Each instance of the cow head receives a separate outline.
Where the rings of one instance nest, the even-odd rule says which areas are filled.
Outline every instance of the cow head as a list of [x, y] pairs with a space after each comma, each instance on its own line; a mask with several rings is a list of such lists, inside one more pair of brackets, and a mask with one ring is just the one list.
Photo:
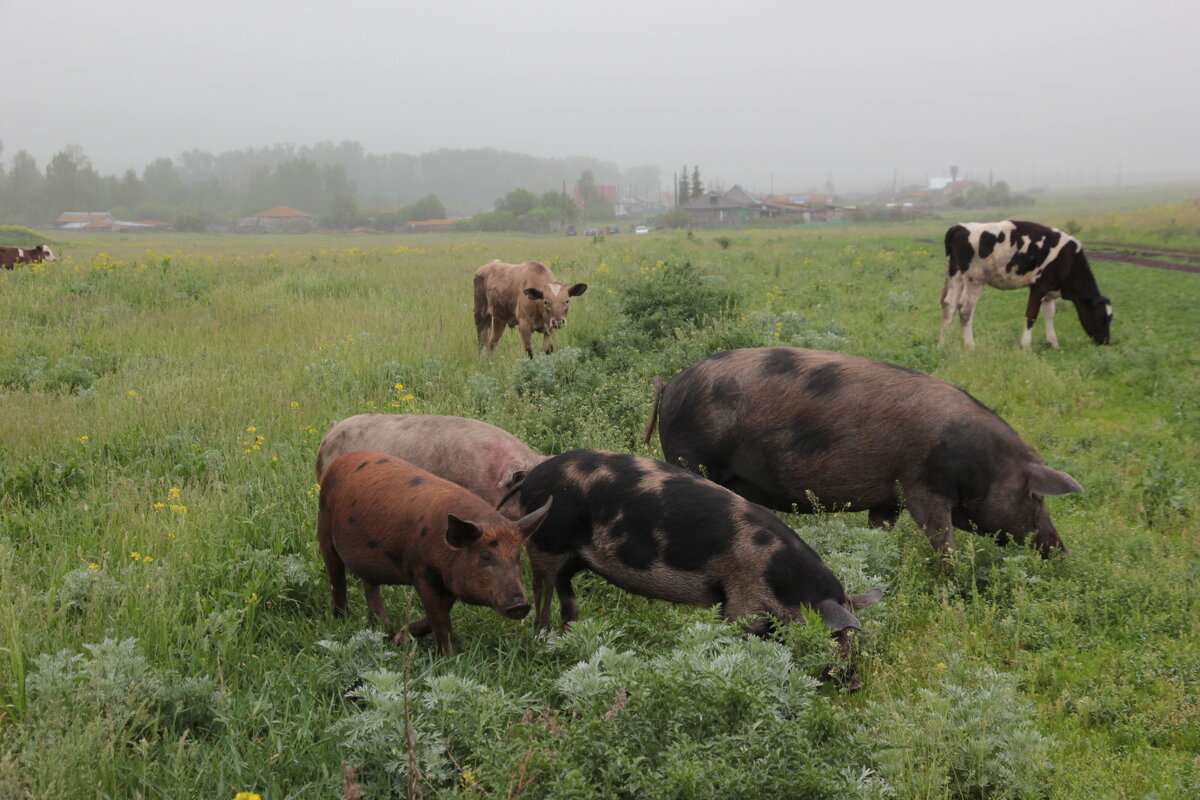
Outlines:
[[565, 326], [570, 297], [582, 295], [589, 286], [584, 283], [578, 283], [570, 287], [556, 281], [549, 281], [541, 289], [529, 287], [524, 290], [525, 296], [532, 301], [542, 303], [550, 329], [556, 329]]
[[1102, 295], [1077, 300], [1075, 304], [1082, 326], [1091, 339], [1097, 344], [1110, 344], [1110, 328], [1113, 315], [1112, 301]]
[[52, 262], [56, 261], [56, 257], [51, 248], [45, 245], [39, 245], [33, 252], [41, 254], [34, 259], [48, 262]]

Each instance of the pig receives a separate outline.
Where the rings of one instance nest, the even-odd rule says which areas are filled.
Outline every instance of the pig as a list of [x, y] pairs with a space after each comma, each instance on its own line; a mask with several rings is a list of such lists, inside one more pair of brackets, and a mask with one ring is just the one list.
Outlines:
[[450, 610], [456, 601], [488, 606], [510, 619], [523, 619], [531, 609], [522, 582], [520, 553], [523, 542], [539, 528], [550, 508], [550, 501], [515, 522], [502, 516], [481, 498], [458, 485], [382, 452], [355, 451], [338, 456], [326, 469], [320, 487], [317, 536], [331, 586], [334, 616], [343, 616], [346, 605], [346, 567], [362, 580], [371, 622], [378, 620], [390, 631], [391, 623], [381, 598], [380, 584], [414, 586], [427, 616], [406, 626], [395, 638], [398, 645], [407, 633], [420, 637], [432, 631], [439, 654], [450, 652]]
[[[719, 605], [726, 621], [759, 616], [747, 629], [762, 636], [769, 628], [765, 615], [783, 621], [798, 619], [802, 605], [816, 610], [836, 636], [848, 664], [853, 630], [862, 628], [854, 612], [878, 600], [883, 589], [850, 596], [823, 560], [773, 513], [684, 469], [647, 458], [596, 450], [573, 450], [548, 459], [531, 470], [521, 485], [513, 489], [521, 509], [539, 508], [553, 500], [554, 508], [527, 545], [534, 585], [535, 625], [550, 627], [552, 595], [557, 590], [564, 627], [579, 617], [571, 578], [587, 568], [623, 590], [646, 597], [702, 607]], [[851, 670], [850, 688], [862, 686]]]
[[719, 352], [683, 370], [665, 385], [656, 376], [653, 408], [644, 433], [649, 444], [657, 421], [665, 460], [698, 472], [753, 501], [778, 510], [801, 512], [866, 510], [871, 527], [891, 527], [904, 505], [938, 552], [948, 555], [954, 549], [953, 528], [995, 535], [1001, 544], [1012, 538], [1022, 545], [1032, 532], [1032, 543], [1044, 556], [1065, 549], [1045, 506], [1044, 497], [1080, 492], [1082, 487], [1071, 475], [1050, 468], [1000, 417], [962, 389], [914, 370], [866, 358], [798, 348], [751, 348]]
[[528, 261], [521, 264], [510, 264], [495, 259], [477, 268], [474, 278], [474, 315], [479, 345], [490, 354], [497, 345], [506, 327], [517, 327], [524, 351], [529, 358], [533, 357], [531, 337], [534, 332], [543, 333], [543, 354], [553, 353], [555, 332], [565, 325], [571, 297], [583, 295], [589, 284], [579, 283], [569, 286], [558, 281], [546, 265], [538, 261]]
[[[332, 424], [320, 444], [315, 462], [319, 482], [326, 467], [339, 455], [355, 450], [374, 450], [398, 457], [472, 491], [494, 507], [501, 496], [522, 479], [528, 470], [545, 459], [514, 435], [482, 421], [454, 416], [402, 414], [360, 414]], [[514, 519], [513, 512], [501, 509], [502, 513]]]

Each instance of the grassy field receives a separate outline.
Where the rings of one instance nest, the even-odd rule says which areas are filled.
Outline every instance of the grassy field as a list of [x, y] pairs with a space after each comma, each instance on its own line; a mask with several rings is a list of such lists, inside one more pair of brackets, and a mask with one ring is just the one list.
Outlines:
[[[413, 787], [427, 797], [662, 797], [1179, 798], [1200, 796], [1200, 538], [1200, 360], [1196, 348], [1200, 275], [1094, 262], [1100, 286], [1116, 306], [1112, 346], [1092, 347], [1066, 304], [1057, 321], [1062, 350], [1046, 349], [1040, 323], [1032, 352], [1018, 349], [1025, 294], [986, 291], [976, 317], [977, 351], [936, 347], [945, 221], [913, 225], [581, 238], [478, 236], [156, 236], [60, 241], [62, 261], [0, 273], [0, 797], [227, 798], [250, 791], [270, 800], [339, 796], [346, 762], [369, 797], [402, 796]], [[334, 621], [315, 537], [315, 449], [330, 420], [368, 411], [469, 415], [506, 428], [547, 454], [578, 446], [648, 453], [640, 441], [655, 373], [665, 377], [719, 349], [779, 344], [836, 350], [892, 361], [957, 383], [999, 413], [1053, 466], [1075, 475], [1086, 492], [1048, 501], [1070, 558], [1048, 560], [962, 532], [949, 575], [907, 516], [893, 532], [867, 531], [862, 513], [786, 518], [855, 592], [883, 584], [886, 599], [865, 612], [858, 647], [864, 690], [850, 695], [814, 681], [832, 657], [820, 625], [792, 626], [771, 641], [746, 640], [710, 612], [632, 598], [592, 578], [577, 579], [582, 621], [568, 634], [548, 636], [482, 608], [455, 607], [456, 655], [440, 660], [427, 639], [404, 651], [365, 626], [366, 602], [353, 591], [349, 617]], [[511, 330], [491, 359], [478, 354], [471, 314], [471, 273], [490, 258], [546, 260], [562, 280], [588, 282], [552, 357], [523, 360]], [[1178, 211], [1062, 213], [1068, 217], [1149, 242], [1170, 218], [1198, 237], [1187, 206]], [[393, 618], [411, 618], [417, 603], [407, 587], [384, 590]]]

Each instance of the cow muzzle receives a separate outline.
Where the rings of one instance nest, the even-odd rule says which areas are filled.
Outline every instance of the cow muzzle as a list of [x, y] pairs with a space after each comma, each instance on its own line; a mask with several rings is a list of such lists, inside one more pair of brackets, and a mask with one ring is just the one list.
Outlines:
[[566, 322], [565, 318], [561, 319], [555, 319], [551, 321], [551, 325], [553, 329], [558, 329], [565, 326]]

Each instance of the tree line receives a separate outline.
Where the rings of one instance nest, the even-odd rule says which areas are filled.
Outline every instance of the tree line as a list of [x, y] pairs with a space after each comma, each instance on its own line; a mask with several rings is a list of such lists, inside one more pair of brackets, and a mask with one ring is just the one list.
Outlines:
[[[590, 175], [593, 183], [640, 186], [645, 193], [658, 190], [659, 170], [649, 165], [623, 170], [613, 164], [586, 157], [544, 158], [491, 149], [444, 149], [417, 156], [399, 153], [369, 155], [357, 141], [310, 146], [278, 145], [214, 154], [194, 148], [174, 158], [156, 157], [139, 172], [130, 166], [121, 174], [102, 175], [79, 145], [66, 146], [42, 168], [31, 154], [23, 150], [6, 159], [0, 142], [0, 224], [45, 225], [65, 211], [107, 211], [120, 220], [163, 220], [184, 229], [198, 230], [285, 204], [317, 216], [336, 228], [368, 223], [395, 225], [411, 219], [430, 219], [469, 214], [489, 207], [521, 185], [537, 197], [536, 207], [561, 207], [560, 214], [570, 210], [564, 185], [575, 176]], [[518, 202], [516, 216], [529, 215]]]

